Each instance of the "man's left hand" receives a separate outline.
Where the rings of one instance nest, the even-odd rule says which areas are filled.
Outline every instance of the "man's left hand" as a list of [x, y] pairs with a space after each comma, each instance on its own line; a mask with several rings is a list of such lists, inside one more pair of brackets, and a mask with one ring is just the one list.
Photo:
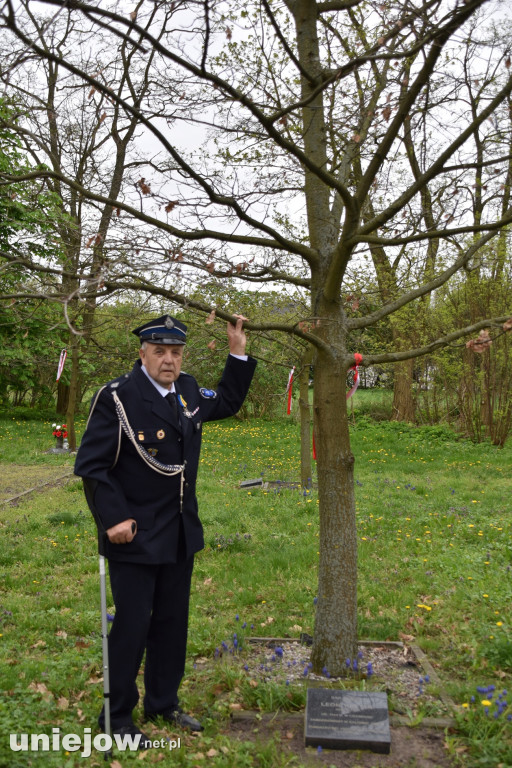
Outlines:
[[244, 321], [249, 319], [241, 315], [235, 315], [237, 318], [236, 325], [234, 325], [229, 321], [227, 325], [227, 334], [230, 354], [242, 356], [246, 354], [245, 350], [246, 348], [247, 338], [243, 326]]

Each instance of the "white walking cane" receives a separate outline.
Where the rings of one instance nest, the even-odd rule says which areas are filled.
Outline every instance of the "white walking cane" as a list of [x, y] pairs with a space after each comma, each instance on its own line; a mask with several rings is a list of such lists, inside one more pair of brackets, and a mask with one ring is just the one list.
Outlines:
[[[104, 732], [110, 739], [111, 735], [110, 708], [110, 689], [109, 666], [108, 637], [107, 602], [106, 595], [106, 575], [104, 549], [104, 537], [99, 537], [98, 542], [102, 538], [102, 546], [99, 542], [99, 559], [100, 593], [101, 623], [102, 645], [103, 686], [104, 706]], [[105, 752], [105, 759], [108, 759], [109, 752]]]
[[[101, 621], [102, 651], [103, 685], [103, 691], [104, 703], [103, 707], [104, 717], [104, 732], [111, 740], [110, 692], [108, 637], [107, 602], [106, 589], [106, 575], [105, 558], [107, 535], [104, 529], [94, 504], [94, 481], [83, 478], [84, 491], [88, 505], [96, 523], [98, 534], [99, 569], [100, 583], [100, 599]], [[112, 755], [111, 750], [107, 750], [104, 755], [106, 761]]]
[[[107, 539], [107, 534], [98, 527], [99, 574], [100, 576], [100, 606], [101, 610], [102, 644], [103, 682], [104, 704], [104, 733], [111, 739], [110, 698], [109, 656], [108, 641], [108, 620], [107, 609], [106, 586], [105, 549], [105, 543]], [[105, 760], [110, 759], [112, 752], [109, 750], [105, 752]], [[132, 522], [132, 533], [136, 533], [136, 523]]]

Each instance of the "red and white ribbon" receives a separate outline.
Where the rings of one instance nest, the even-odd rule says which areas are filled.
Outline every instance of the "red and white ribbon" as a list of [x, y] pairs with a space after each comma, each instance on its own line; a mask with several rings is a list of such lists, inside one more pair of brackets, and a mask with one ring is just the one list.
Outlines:
[[354, 370], [354, 380], [353, 385], [346, 395], [347, 400], [354, 394], [357, 389], [359, 385], [360, 380], [359, 371], [359, 366], [361, 363], [363, 358], [361, 354], [357, 353], [354, 354], [355, 364], [349, 370]]
[[292, 394], [293, 386], [293, 380], [294, 376], [295, 366], [293, 366], [289, 374], [287, 386], [286, 390], [288, 394], [287, 407], [287, 415], [290, 415], [291, 411]]
[[67, 350], [63, 349], [60, 354], [60, 359], [59, 359], [57, 375], [56, 381], [60, 381], [59, 380], [63, 371], [67, 355]]

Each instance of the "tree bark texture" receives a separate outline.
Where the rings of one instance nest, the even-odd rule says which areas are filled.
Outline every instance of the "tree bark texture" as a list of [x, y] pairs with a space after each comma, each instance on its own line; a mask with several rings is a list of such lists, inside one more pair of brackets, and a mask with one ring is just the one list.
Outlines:
[[[343, 277], [339, 254], [340, 232], [330, 207], [330, 190], [317, 174], [305, 168], [305, 195], [310, 246], [316, 251], [317, 259], [311, 270], [311, 298], [312, 316], [318, 318], [317, 334], [326, 344], [326, 349], [318, 352], [315, 364], [314, 407], [314, 422], [320, 519], [318, 589], [312, 657], [313, 671], [318, 674], [326, 670], [332, 675], [341, 675], [345, 672], [344, 660], [355, 655], [357, 644], [357, 544], [355, 526], [355, 504], [353, 482], [353, 456], [350, 449], [345, 387], [346, 383], [344, 315], [340, 305], [340, 288]], [[320, 91], [315, 95], [313, 82], [321, 73], [316, 4], [313, 0], [301, 0], [293, 5], [300, 62], [308, 76], [301, 75], [301, 96], [310, 103], [302, 111], [302, 125], [305, 151], [319, 169], [327, 167], [326, 130], [323, 95]]]
[[69, 394], [69, 385], [59, 380], [57, 387], [57, 395], [56, 412], [58, 415], [62, 415], [66, 414], [68, 406]]
[[354, 658], [357, 652], [357, 546], [353, 473], [354, 459], [350, 446], [345, 380], [347, 372], [332, 356], [318, 361], [315, 368], [314, 413], [315, 442], [318, 460], [318, 487], [320, 514], [318, 589], [312, 657], [313, 669], [316, 673], [328, 672], [332, 675], [342, 675], [346, 672], [345, 659]]
[[415, 402], [413, 392], [413, 380], [414, 360], [410, 359], [396, 364], [394, 368], [394, 381], [393, 394], [392, 417], [392, 421], [410, 422], [414, 422], [415, 416]]

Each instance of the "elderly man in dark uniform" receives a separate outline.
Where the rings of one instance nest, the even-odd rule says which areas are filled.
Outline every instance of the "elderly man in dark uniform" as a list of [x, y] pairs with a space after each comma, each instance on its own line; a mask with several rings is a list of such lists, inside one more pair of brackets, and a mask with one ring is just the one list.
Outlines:
[[[181, 371], [187, 326], [167, 314], [132, 331], [141, 339], [140, 357], [132, 371], [104, 386], [93, 398], [88, 424], [76, 458], [75, 473], [83, 478], [88, 502], [101, 529], [106, 532], [106, 548], [112, 592], [116, 610], [109, 638], [110, 696], [111, 727], [114, 734], [141, 736], [141, 747], [148, 738], [134, 725], [131, 714], [138, 701], [137, 676], [145, 650], [144, 689], [144, 711], [146, 719], [156, 720], [159, 716], [170, 723], [193, 730], [202, 730], [200, 723], [179, 708], [178, 691], [185, 665], [190, 587], [195, 553], [203, 548], [204, 541], [195, 492], [203, 422], [229, 417], [239, 410], [248, 391], [257, 361], [245, 355], [246, 338], [241, 317], [226, 327], [230, 352], [217, 390], [200, 388], [193, 377]], [[104, 725], [102, 712], [100, 726]]]

